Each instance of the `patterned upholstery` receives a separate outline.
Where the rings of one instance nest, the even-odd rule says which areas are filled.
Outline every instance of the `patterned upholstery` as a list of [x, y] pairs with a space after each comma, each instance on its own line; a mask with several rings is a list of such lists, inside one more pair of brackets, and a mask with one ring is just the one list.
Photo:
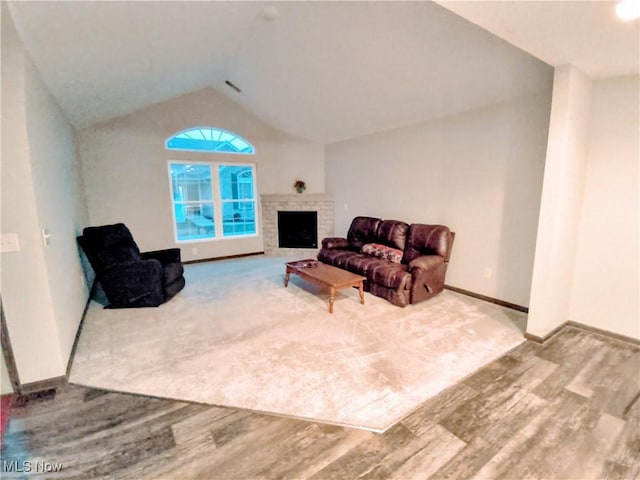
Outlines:
[[361, 252], [372, 256], [380, 258], [384, 260], [388, 260], [394, 263], [401, 263], [403, 256], [404, 252], [402, 250], [393, 248], [385, 245], [373, 243], [363, 245]]

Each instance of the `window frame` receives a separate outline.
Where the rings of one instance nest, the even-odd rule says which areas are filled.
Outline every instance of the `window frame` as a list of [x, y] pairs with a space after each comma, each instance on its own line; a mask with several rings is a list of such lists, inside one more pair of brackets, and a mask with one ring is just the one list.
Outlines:
[[[169, 193], [171, 204], [171, 212], [174, 235], [174, 241], [178, 244], [198, 243], [234, 239], [259, 237], [259, 222], [257, 180], [257, 165], [253, 162], [204, 161], [195, 161], [180, 159], [168, 159], [167, 168], [169, 180]], [[210, 202], [213, 210], [213, 236], [187, 239], [178, 239], [178, 224], [175, 212], [174, 187], [172, 168], [172, 164], [191, 165], [205, 165], [209, 167], [211, 172], [211, 186], [212, 198]], [[220, 166], [247, 167], [252, 172], [252, 180], [253, 198], [222, 200], [222, 188], [219, 170]], [[255, 232], [246, 234], [233, 234], [225, 235], [224, 230], [223, 204], [228, 203], [237, 203], [239, 202], [246, 203], [253, 202], [254, 208], [254, 220]], [[195, 203], [204, 203], [200, 201]]]
[[[220, 213], [222, 217], [222, 238], [246, 237], [258, 234], [257, 209], [258, 209], [256, 175], [256, 165], [249, 162], [215, 162], [217, 167], [218, 183], [218, 187], [220, 198]], [[225, 198], [220, 172], [221, 167], [244, 167], [244, 172], [250, 171], [251, 175], [251, 181], [246, 183], [251, 183], [252, 197], [234, 198]], [[238, 212], [245, 210], [251, 210], [246, 208], [240, 208], [240, 204], [248, 205], [252, 203], [253, 209], [253, 213], [254, 233], [246, 234], [225, 234], [225, 205], [233, 205], [234, 203], [238, 208]], [[237, 182], [238, 186], [244, 182]], [[233, 190], [232, 184], [230, 189]], [[225, 184], [224, 186], [229, 187]]]

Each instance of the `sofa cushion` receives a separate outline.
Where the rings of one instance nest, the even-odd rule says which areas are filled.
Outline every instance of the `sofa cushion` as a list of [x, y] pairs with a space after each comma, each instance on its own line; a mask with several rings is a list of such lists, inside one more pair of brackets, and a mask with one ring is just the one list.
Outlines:
[[370, 255], [351, 252], [351, 255], [341, 257], [340, 260], [344, 260], [344, 265], [340, 267], [354, 273], [366, 276], [368, 283], [376, 283], [386, 287], [400, 290], [409, 289], [411, 286], [411, 274], [407, 265], [394, 263]]
[[346, 259], [345, 265], [346, 269], [354, 273], [368, 277], [370, 272], [375, 266], [380, 264], [380, 262], [389, 263], [385, 261], [377, 258], [370, 255], [359, 253], [355, 254], [355, 253]]
[[384, 245], [375, 243], [364, 244], [361, 250], [362, 254], [367, 254], [384, 260], [388, 260], [395, 263], [401, 263], [403, 256], [403, 250], [398, 249], [394, 248]]
[[411, 289], [412, 278], [407, 265], [392, 263], [384, 260], [376, 259], [369, 267], [367, 277], [370, 282], [376, 283], [386, 287], [398, 290]]
[[318, 260], [324, 263], [337, 267], [341, 268], [346, 269], [348, 259], [354, 256], [359, 254], [350, 250], [338, 249], [322, 249], [318, 254]]
[[377, 242], [397, 249], [404, 250], [406, 245], [406, 240], [409, 227], [409, 224], [401, 221], [393, 220], [385, 220], [380, 222], [377, 233]]
[[356, 251], [359, 252], [364, 244], [375, 242], [377, 237], [377, 230], [381, 220], [377, 218], [360, 216], [354, 218], [348, 232], [347, 237], [350, 247]]

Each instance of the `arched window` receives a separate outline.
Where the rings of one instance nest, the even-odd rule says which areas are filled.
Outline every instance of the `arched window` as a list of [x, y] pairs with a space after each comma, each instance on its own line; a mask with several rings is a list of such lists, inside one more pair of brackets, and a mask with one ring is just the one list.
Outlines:
[[255, 154], [255, 149], [248, 141], [236, 134], [225, 130], [208, 127], [197, 127], [188, 129], [178, 133], [166, 140], [166, 148], [170, 150], [182, 150], [208, 152], [230, 153], [245, 154]]
[[[255, 169], [255, 164], [206, 161], [189, 161], [184, 160], [168, 160], [169, 172], [176, 242], [208, 240], [218, 238], [258, 235], [256, 208], [257, 199]], [[213, 153], [226, 153], [255, 154], [254, 147], [243, 138], [225, 130], [206, 127], [195, 127], [180, 132], [167, 140], [165, 146], [169, 150], [183, 150]]]

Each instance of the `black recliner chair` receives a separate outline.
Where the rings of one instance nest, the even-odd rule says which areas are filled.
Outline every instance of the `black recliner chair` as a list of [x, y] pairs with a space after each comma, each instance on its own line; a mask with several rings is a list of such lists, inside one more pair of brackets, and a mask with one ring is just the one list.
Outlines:
[[91, 227], [85, 228], [78, 240], [96, 274], [96, 279], [100, 283], [109, 302], [108, 308], [155, 307], [169, 300], [185, 286], [185, 280], [183, 274], [184, 268], [181, 262], [180, 248], [177, 248], [141, 253], [128, 228], [122, 222], [117, 224]]

